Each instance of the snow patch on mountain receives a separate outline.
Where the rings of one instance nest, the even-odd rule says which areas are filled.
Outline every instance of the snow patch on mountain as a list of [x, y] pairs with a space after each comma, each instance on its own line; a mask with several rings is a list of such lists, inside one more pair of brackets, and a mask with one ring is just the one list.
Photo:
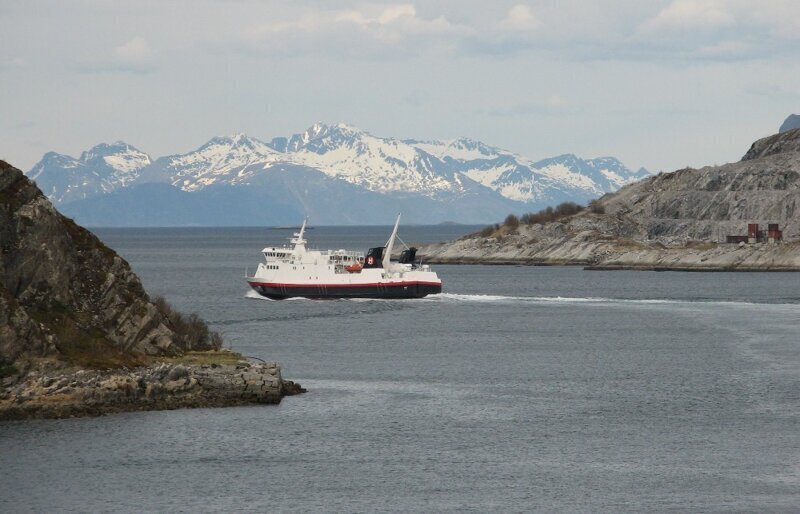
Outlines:
[[589, 177], [573, 170], [564, 163], [555, 163], [541, 168], [536, 168], [539, 173], [555, 181], [560, 182], [570, 187], [584, 189], [596, 194], [602, 194], [602, 188]]
[[169, 156], [159, 159], [156, 164], [160, 170], [165, 171], [169, 183], [187, 192], [197, 191], [211, 185], [220, 183], [233, 184], [247, 183], [248, 179], [272, 165], [283, 160], [282, 154], [263, 142], [243, 134], [235, 134], [230, 136], [215, 137], [195, 151], [184, 154]]
[[483, 159], [492, 159], [502, 155], [512, 155], [508, 152], [504, 152], [479, 142], [466, 138], [460, 138], [447, 141], [427, 141], [405, 140], [404, 142], [443, 160], [448, 158], [460, 161], [465, 161]]
[[82, 153], [79, 159], [49, 151], [27, 174], [55, 204], [87, 198], [95, 195], [108, 193], [128, 186], [136, 182], [142, 169], [151, 164], [151, 159], [149, 155], [122, 141], [109, 144], [99, 144]]
[[437, 159], [402, 141], [391, 138], [380, 138], [345, 124], [332, 125], [315, 124], [305, 132], [292, 136], [285, 145], [273, 140], [274, 147], [283, 147], [292, 162], [317, 169], [330, 176], [339, 178], [373, 191], [384, 192], [412, 192], [432, 197], [445, 192], [457, 192], [463, 189], [458, 181], [449, 180], [436, 169], [442, 165]]

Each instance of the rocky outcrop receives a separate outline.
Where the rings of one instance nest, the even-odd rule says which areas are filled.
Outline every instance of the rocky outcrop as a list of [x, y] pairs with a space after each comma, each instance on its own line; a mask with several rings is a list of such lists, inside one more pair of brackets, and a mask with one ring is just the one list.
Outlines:
[[790, 114], [786, 119], [781, 126], [779, 130], [780, 133], [786, 132], [790, 130], [796, 129], [800, 129], [800, 115], [794, 114]]
[[800, 129], [790, 129], [754, 142], [748, 152], [743, 156], [742, 161], [746, 161], [772, 155], [790, 153], [800, 151]]
[[93, 415], [139, 410], [157, 410], [194, 407], [216, 407], [256, 403], [269, 404], [279, 403], [283, 396], [305, 392], [300, 386], [282, 379], [280, 366], [276, 363], [252, 363], [243, 360], [232, 364], [213, 364], [191, 365], [163, 363], [131, 369], [66, 371], [62, 369], [32, 371], [24, 381], [6, 389], [0, 395], [0, 420], [31, 418], [57, 418]]
[[177, 334], [166, 317], [155, 307], [125, 260], [103, 244], [91, 233], [60, 214], [32, 182], [18, 170], [0, 160], [0, 319], [8, 319], [0, 352], [0, 359], [10, 363], [22, 357], [54, 355], [78, 362], [86, 354], [119, 354], [174, 355], [186, 350], [208, 347], [209, 341], [187, 340]]
[[[161, 383], [162, 360], [178, 358], [190, 351], [219, 350], [222, 341], [218, 334], [209, 331], [205, 323], [194, 314], [186, 317], [171, 309], [163, 299], [151, 300], [126, 261], [85, 229], [60, 214], [34, 184], [17, 169], [0, 160], [0, 382], [0, 417], [70, 415], [179, 406], [235, 404], [251, 401], [261, 402], [277, 400], [287, 390], [277, 372], [277, 381], [259, 382], [263, 393], [254, 394], [236, 378], [240, 366], [191, 369], [179, 388], [176, 379]], [[50, 380], [36, 381], [43, 372], [61, 374], [54, 383], [70, 385], [53, 389]], [[222, 352], [211, 352], [209, 366], [222, 357]], [[263, 375], [260, 367], [247, 364], [248, 372]], [[94, 369], [108, 369], [107, 375], [98, 374]], [[120, 373], [120, 369], [135, 369], [139, 371]], [[94, 377], [90, 383], [82, 379], [88, 376]]]
[[[777, 269], [800, 269], [800, 246], [792, 241], [800, 239], [800, 128], [756, 141], [740, 162], [694, 169], [689, 168], [648, 178], [601, 198], [594, 203], [594, 208], [547, 224], [522, 225], [518, 228], [503, 227], [489, 234], [468, 236], [458, 241], [420, 247], [419, 254], [428, 262], [460, 262], [570, 264], [612, 268], [625, 267], [656, 269]], [[735, 246], [723, 243], [728, 235], [746, 234], [748, 223], [780, 223], [785, 240], [784, 244]]]

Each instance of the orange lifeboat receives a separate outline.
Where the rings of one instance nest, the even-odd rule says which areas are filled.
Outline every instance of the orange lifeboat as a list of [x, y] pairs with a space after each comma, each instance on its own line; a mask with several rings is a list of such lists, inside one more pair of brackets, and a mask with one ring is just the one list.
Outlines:
[[360, 273], [362, 269], [362, 267], [360, 263], [356, 263], [351, 265], [345, 266], [345, 268], [344, 269], [350, 273]]

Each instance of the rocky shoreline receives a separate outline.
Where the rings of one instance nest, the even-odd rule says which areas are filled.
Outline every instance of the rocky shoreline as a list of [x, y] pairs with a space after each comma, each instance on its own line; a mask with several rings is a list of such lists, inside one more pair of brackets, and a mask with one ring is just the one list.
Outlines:
[[191, 364], [160, 362], [144, 367], [100, 370], [78, 369], [47, 369], [46, 365], [28, 372], [21, 381], [12, 384], [10, 378], [0, 393], [0, 420], [93, 416], [130, 411], [163, 410], [182, 408], [223, 407], [250, 404], [278, 404], [284, 396], [299, 394], [306, 391], [300, 385], [282, 378], [280, 364], [273, 362], [254, 363], [243, 360], [226, 364]]
[[551, 238], [542, 238], [533, 243], [522, 244], [533, 239], [526, 226], [520, 234], [511, 234], [495, 238], [468, 238], [457, 241], [420, 246], [419, 252], [426, 263], [439, 264], [520, 265], [541, 266], [579, 266], [589, 270], [693, 271], [742, 272], [771, 271], [775, 272], [800, 271], [800, 243], [736, 245], [709, 243], [671, 247], [627, 241], [597, 240], [593, 238], [571, 236]]

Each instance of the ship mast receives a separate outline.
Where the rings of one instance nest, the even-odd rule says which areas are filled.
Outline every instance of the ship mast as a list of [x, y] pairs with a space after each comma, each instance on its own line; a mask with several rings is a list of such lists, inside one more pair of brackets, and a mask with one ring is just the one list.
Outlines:
[[305, 253], [305, 247], [306, 241], [303, 236], [305, 231], [307, 222], [307, 218], [305, 218], [299, 232], [298, 233], [294, 233], [294, 237], [290, 239], [290, 243], [294, 244], [294, 249], [296, 253], [299, 249], [301, 253]]
[[382, 265], [384, 269], [388, 271], [390, 262], [391, 255], [393, 248], [394, 243], [397, 233], [401, 215], [399, 212], [393, 230], [389, 239], [386, 244], [385, 252], [383, 258]]

